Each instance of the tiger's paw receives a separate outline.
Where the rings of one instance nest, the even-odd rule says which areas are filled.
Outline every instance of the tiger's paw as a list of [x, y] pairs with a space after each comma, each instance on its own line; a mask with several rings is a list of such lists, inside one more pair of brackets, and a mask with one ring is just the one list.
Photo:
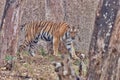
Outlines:
[[53, 54], [54, 57], [59, 57], [61, 56], [57, 54]]
[[54, 54], [52, 55], [57, 57], [59, 55], [56, 54]]
[[35, 53], [30, 53], [30, 54], [33, 58], [35, 55]]

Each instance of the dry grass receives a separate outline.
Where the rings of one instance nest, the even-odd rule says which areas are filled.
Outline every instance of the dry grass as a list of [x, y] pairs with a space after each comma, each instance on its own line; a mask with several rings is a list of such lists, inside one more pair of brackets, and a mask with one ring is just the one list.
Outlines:
[[[45, 50], [40, 50], [42, 49], [38, 50], [38, 55], [37, 53], [35, 57], [30, 57], [32, 56], [28, 55], [28, 52], [22, 52], [23, 59], [22, 60], [18, 59], [16, 59], [12, 70], [10, 71], [6, 70], [5, 67], [0, 68], [0, 80], [56, 80], [58, 78], [57, 75], [54, 70], [54, 66], [52, 64], [53, 61], [61, 62], [62, 61], [61, 54], [57, 54], [60, 56], [54, 57], [56, 56], [46, 54], [44, 51]], [[79, 65], [80, 61], [78, 60], [73, 60], [73, 64], [72, 65], [76, 73], [79, 74], [78, 69], [79, 71]], [[83, 76], [87, 75], [86, 74], [86, 64], [84, 64], [83, 72]]]
[[26, 54], [25, 55], [24, 53], [23, 58], [22, 60], [16, 60], [13, 68], [12, 71], [9, 71], [4, 68], [6, 67], [2, 67], [0, 70], [0, 80], [23, 80], [27, 79], [36, 80], [56, 80], [57, 75], [56, 74], [54, 71], [54, 67], [51, 65], [51, 61], [46, 57], [44, 58], [40, 55], [38, 55], [34, 57], [32, 57]]

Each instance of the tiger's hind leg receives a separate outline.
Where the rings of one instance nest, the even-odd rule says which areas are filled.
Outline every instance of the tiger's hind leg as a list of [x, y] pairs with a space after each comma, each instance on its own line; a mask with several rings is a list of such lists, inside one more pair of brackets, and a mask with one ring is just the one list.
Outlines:
[[31, 56], [35, 56], [35, 50], [34, 52], [35, 48], [34, 49], [35, 46], [34, 45], [30, 45], [29, 50], [29, 52]]
[[20, 45], [18, 49], [18, 54], [17, 55], [19, 60], [22, 60], [23, 59], [23, 55], [22, 54], [23, 50], [25, 50], [26, 46], [24, 45]]
[[35, 56], [35, 51], [37, 46], [36, 46], [38, 42], [38, 39], [36, 39], [30, 43], [29, 48], [29, 52], [31, 56]]

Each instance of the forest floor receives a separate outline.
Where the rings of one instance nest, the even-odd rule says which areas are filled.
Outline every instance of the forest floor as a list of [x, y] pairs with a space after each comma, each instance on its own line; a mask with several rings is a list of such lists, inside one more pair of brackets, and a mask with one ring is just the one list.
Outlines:
[[[5, 67], [1, 67], [0, 70], [0, 80], [55, 80], [57, 79], [57, 75], [54, 70], [54, 66], [51, 64], [53, 61], [57, 61], [60, 62], [61, 60], [61, 58], [59, 57], [54, 57], [51, 55], [43, 55], [39, 54], [34, 57], [32, 57], [29, 55], [25, 53], [24, 55], [23, 53], [23, 58], [22, 60], [16, 59], [14, 64], [12, 70], [6, 70], [6, 68]], [[77, 62], [74, 62], [74, 66], [77, 72], [78, 70], [78, 68], [79, 62], [75, 61]]]

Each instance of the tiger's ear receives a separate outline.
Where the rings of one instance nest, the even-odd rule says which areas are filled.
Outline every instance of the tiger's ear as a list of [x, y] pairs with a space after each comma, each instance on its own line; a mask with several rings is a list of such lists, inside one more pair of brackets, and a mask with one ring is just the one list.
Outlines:
[[75, 28], [75, 32], [79, 32], [80, 28], [81, 27], [77, 26]]
[[70, 29], [67, 29], [71, 32], [75, 30], [77, 28], [74, 26], [69, 26], [68, 28]]
[[69, 33], [71, 31], [71, 27], [69, 25], [68, 29]]
[[69, 24], [68, 26], [68, 30], [72, 29], [71, 28]]

